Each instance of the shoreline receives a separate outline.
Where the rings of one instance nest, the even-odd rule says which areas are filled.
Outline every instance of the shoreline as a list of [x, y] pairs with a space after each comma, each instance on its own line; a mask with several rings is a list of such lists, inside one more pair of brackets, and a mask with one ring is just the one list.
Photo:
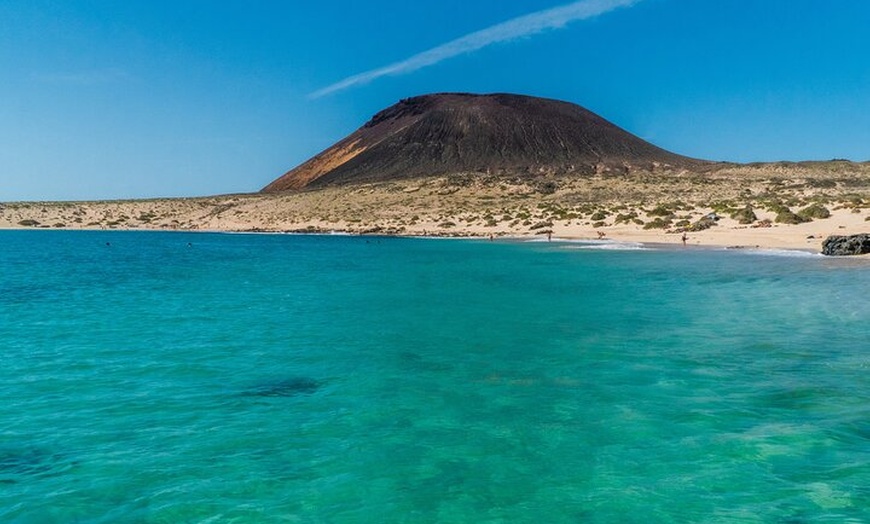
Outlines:
[[[292, 228], [213, 228], [203, 227], [181, 228], [153, 227], [34, 227], [0, 223], [0, 231], [42, 231], [141, 232], [192, 233], [303, 235], [323, 235], [350, 236], [497, 240], [599, 244], [639, 244], [658, 248], [725, 249], [780, 249], [813, 253], [820, 253], [822, 243], [828, 236], [858, 234], [870, 229], [838, 226], [836, 230], [820, 227], [775, 226], [767, 229], [752, 229], [730, 226], [696, 232], [687, 232], [687, 241], [683, 244], [681, 232], [645, 231], [639, 228], [596, 228], [592, 230], [555, 224], [550, 237], [544, 232], [527, 232], [465, 228], [448, 231], [409, 230], [399, 231], [380, 228], [376, 226], [353, 229], [326, 227], [322, 224], [301, 224]], [[818, 229], [828, 229], [828, 233], [821, 233]]]
[[693, 253], [718, 253], [753, 256], [811, 259], [838, 264], [849, 264], [859, 268], [870, 268], [870, 254], [843, 256], [825, 256], [820, 251], [804, 248], [789, 248], [783, 247], [707, 245], [683, 245], [674, 243], [640, 242], [613, 239], [573, 238], [554, 237], [549, 241], [536, 235], [504, 235], [491, 240], [487, 237], [476, 235], [457, 236], [439, 235], [394, 235], [336, 232], [260, 231], [187, 230], [144, 229], [140, 228], [128, 229], [92, 229], [78, 228], [56, 229], [42, 228], [36, 229], [0, 227], [0, 232], [9, 231], [47, 231], [61, 232], [78, 231], [90, 233], [163, 233], [227, 235], [256, 235], [331, 236], [394, 239], [443, 240], [462, 240], [480, 242], [495, 242], [525, 244], [547, 244], [555, 248], [574, 249], [578, 251], [606, 251], [623, 252], [642, 251], [646, 252]]
[[63, 202], [0, 202], [0, 229], [27, 230], [160, 231], [250, 233], [305, 233], [415, 237], [547, 239], [574, 241], [602, 240], [679, 247], [696, 247], [758, 249], [783, 249], [819, 253], [827, 236], [870, 233], [870, 167], [849, 165], [850, 172], [837, 171], [834, 164], [822, 167], [740, 166], [703, 176], [689, 173], [637, 173], [621, 176], [509, 179], [473, 174], [339, 186], [275, 194], [252, 193], [190, 198]]
[[[654, 251], [684, 251], [773, 252], [784, 252], [823, 256], [820, 251], [807, 247], [786, 247], [774, 245], [762, 245], [690, 244], [684, 245], [678, 242], [660, 242], [622, 238], [603, 238], [554, 236], [549, 239], [541, 235], [513, 235], [507, 234], [492, 237], [472, 233], [464, 234], [402, 234], [360, 233], [336, 230], [330, 231], [285, 230], [241, 230], [189, 229], [185, 230], [156, 228], [48, 228], [0, 227], [0, 231], [33, 231], [52, 232], [129, 233], [208, 234], [244, 235], [259, 235], [334, 236], [370, 238], [400, 238], [430, 240], [465, 240], [502, 242], [533, 243], [582, 246], [588, 249], [623, 251], [637, 250]], [[870, 258], [869, 254], [849, 257], [825, 257], [830, 259], [839, 258]]]

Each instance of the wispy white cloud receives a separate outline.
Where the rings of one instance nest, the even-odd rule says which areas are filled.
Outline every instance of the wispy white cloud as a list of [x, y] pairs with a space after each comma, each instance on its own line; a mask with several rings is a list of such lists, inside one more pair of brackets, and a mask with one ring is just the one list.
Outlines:
[[564, 28], [570, 22], [592, 18], [622, 7], [628, 7], [642, 0], [582, 0], [565, 5], [524, 15], [466, 35], [398, 62], [351, 76], [310, 94], [310, 98], [319, 98], [354, 86], [366, 84], [383, 76], [406, 74], [436, 64], [447, 59], [478, 50], [491, 45], [537, 34], [548, 30]]

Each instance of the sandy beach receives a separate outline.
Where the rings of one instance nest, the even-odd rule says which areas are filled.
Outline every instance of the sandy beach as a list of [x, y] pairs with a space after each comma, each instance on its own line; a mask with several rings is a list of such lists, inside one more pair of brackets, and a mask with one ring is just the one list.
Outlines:
[[636, 172], [625, 175], [569, 178], [508, 179], [475, 174], [342, 186], [277, 194], [247, 194], [192, 198], [75, 202], [16, 202], [0, 204], [0, 229], [131, 229], [290, 232], [328, 232], [420, 236], [531, 237], [577, 239], [593, 239], [683, 245], [702, 246], [749, 247], [819, 251], [826, 236], [863, 233], [870, 230], [870, 167], [865, 164], [829, 162], [804, 164], [732, 165], [705, 174]]

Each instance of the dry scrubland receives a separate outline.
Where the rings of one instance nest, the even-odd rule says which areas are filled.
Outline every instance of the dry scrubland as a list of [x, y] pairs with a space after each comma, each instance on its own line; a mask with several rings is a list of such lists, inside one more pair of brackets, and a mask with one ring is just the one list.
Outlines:
[[870, 231], [870, 165], [839, 161], [794, 164], [788, 163], [738, 165], [718, 164], [702, 173], [632, 171], [583, 177], [532, 176], [514, 177], [469, 174], [323, 188], [274, 195], [252, 194], [198, 198], [84, 202], [20, 202], [0, 204], [0, 228], [138, 229], [319, 232], [334, 231], [367, 234], [470, 236], [502, 236], [547, 235], [571, 238], [606, 238], [629, 241], [680, 243], [685, 231], [689, 244], [819, 249], [822, 239], [829, 234], [850, 234]]

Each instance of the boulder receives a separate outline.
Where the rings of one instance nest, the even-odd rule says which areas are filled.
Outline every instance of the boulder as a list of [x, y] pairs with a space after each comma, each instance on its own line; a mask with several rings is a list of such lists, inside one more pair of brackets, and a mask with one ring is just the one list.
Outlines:
[[822, 248], [822, 255], [835, 256], [860, 255], [870, 253], [870, 234], [856, 234], [858, 235], [844, 236], [832, 235], [823, 241]]

